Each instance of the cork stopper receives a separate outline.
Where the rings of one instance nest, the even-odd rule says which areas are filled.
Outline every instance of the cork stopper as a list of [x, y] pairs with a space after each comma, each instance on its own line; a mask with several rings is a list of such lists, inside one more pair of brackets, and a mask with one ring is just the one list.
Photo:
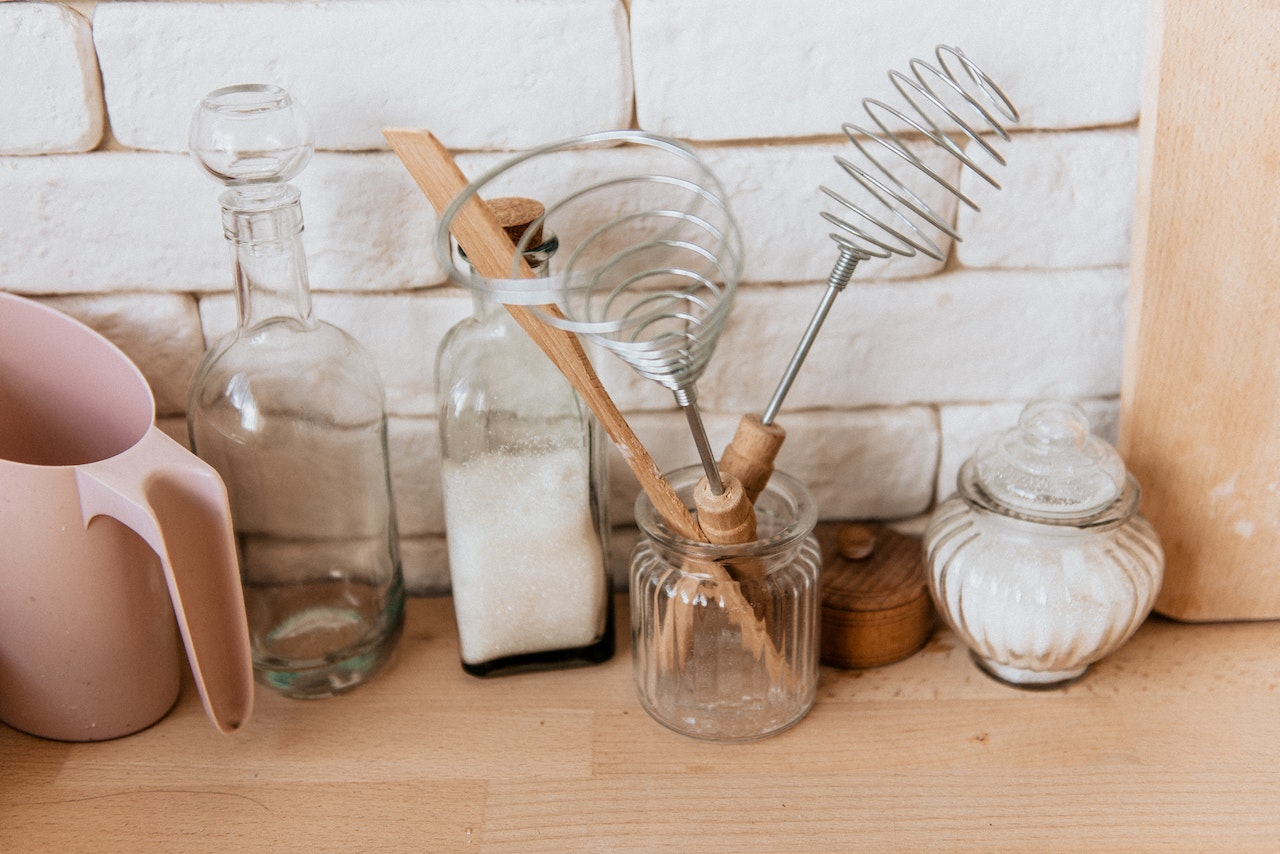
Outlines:
[[536, 200], [522, 197], [501, 197], [486, 201], [487, 205], [514, 244], [518, 244], [532, 224], [534, 229], [525, 245], [526, 250], [536, 247], [542, 243], [542, 224], [540, 219], [545, 213], [545, 206]]

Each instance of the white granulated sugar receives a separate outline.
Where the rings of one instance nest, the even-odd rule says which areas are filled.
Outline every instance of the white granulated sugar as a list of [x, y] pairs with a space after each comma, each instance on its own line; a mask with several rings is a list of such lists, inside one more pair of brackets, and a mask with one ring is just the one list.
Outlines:
[[446, 462], [443, 468], [446, 526], [452, 589], [458, 622], [462, 659], [468, 663], [481, 663], [511, 655], [582, 647], [598, 639], [605, 586], [602, 551], [590, 510], [587, 459], [580, 450], [570, 449], [539, 455], [486, 454], [462, 463]]

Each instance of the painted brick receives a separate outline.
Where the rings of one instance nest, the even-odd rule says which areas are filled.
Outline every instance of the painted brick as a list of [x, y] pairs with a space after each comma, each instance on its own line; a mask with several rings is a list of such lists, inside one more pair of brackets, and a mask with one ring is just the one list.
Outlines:
[[[301, 192], [305, 228], [304, 235], [311, 285], [315, 290], [376, 291], [419, 288], [441, 283], [445, 278], [432, 250], [436, 219], [426, 200], [398, 159], [390, 154], [361, 154], [349, 155], [318, 153], [296, 182]], [[206, 196], [213, 229], [220, 235], [215, 191]]]
[[[368, 350], [379, 370], [386, 390], [387, 410], [390, 415], [423, 416], [435, 414], [434, 377], [435, 354], [440, 341], [451, 326], [469, 313], [471, 302], [459, 289], [443, 289], [437, 292], [367, 295], [339, 293], [313, 293], [313, 311], [316, 318], [333, 324], [354, 337]], [[217, 294], [200, 299], [201, 321], [206, 340], [212, 342], [235, 326], [235, 304], [232, 294]]]
[[[835, 160], [837, 156], [865, 169], [875, 169], [848, 140], [839, 143], [706, 148], [700, 152], [724, 188], [744, 238], [744, 280], [762, 282], [786, 282], [826, 280], [840, 251], [828, 236], [837, 229], [820, 215], [832, 212], [883, 240], [883, 234], [837, 204], [819, 189], [825, 186], [884, 221], [897, 225], [879, 203], [872, 200]], [[919, 277], [938, 273], [944, 264], [920, 253], [911, 258], [894, 255], [888, 259], [874, 259], [861, 263], [861, 277], [883, 279]], [[902, 176], [902, 180], [949, 223], [955, 222], [955, 199], [920, 172]], [[933, 145], [913, 149], [929, 167], [958, 185], [960, 161]], [[928, 226], [925, 233], [938, 244], [944, 258], [951, 241], [942, 233]]]
[[0, 229], [0, 288], [31, 293], [60, 293], [116, 291], [178, 290], [211, 285], [229, 287], [228, 263], [216, 214], [191, 203], [212, 196], [193, 164], [185, 156], [151, 156], [120, 152], [96, 152], [88, 154], [24, 158], [0, 158]]
[[[0, 262], [0, 287], [28, 293], [71, 293], [83, 291], [217, 291], [231, 288], [231, 269], [217, 200], [221, 190], [185, 155], [111, 151], [37, 158], [0, 157]], [[352, 155], [320, 153], [295, 183], [301, 190], [310, 278], [314, 289], [387, 291], [438, 284], [444, 278], [430, 248], [436, 220], [420, 191], [393, 154]]]
[[[928, 401], [1024, 400], [1040, 396], [1094, 397], [1118, 394], [1121, 367], [1127, 271], [1120, 268], [1070, 271], [973, 271], [950, 273], [913, 283], [853, 283], [837, 301], [786, 401], [784, 409], [837, 408], [907, 404]], [[760, 411], [769, 398], [823, 291], [819, 285], [748, 289], [740, 293], [715, 356], [700, 386], [704, 404], [719, 411]]]
[[896, 0], [801, 0], [785, 4], [767, 0], [713, 0], [691, 4], [680, 0], [632, 0], [631, 19], [637, 117], [641, 127], [660, 133], [701, 140], [810, 136], [837, 133], [842, 122], [864, 122], [860, 101], [868, 95], [905, 105], [885, 77], [891, 69], [904, 71], [912, 57], [930, 59], [937, 43], [958, 45], [996, 81], [1022, 113], [1022, 125], [1031, 128], [1095, 127], [1133, 122], [1139, 110], [1146, 7], [1142, 0], [1073, 0], [1048, 4], [1029, 4], [1017, 0], [921, 0], [906, 7]]
[[[929, 508], [934, 487], [939, 445], [938, 427], [933, 411], [926, 406], [837, 412], [806, 412], [791, 414], [782, 424], [788, 432], [775, 466], [806, 484], [813, 491], [822, 518], [843, 519], [864, 518], [895, 519], [919, 513]], [[699, 462], [683, 413], [628, 413], [628, 420], [660, 468], [665, 471]], [[615, 526], [634, 523], [634, 502], [640, 490], [635, 477], [615, 449], [611, 456], [611, 509]], [[718, 455], [731, 439], [740, 416], [703, 413], [710, 444]]]
[[116, 138], [128, 147], [173, 151], [185, 150], [188, 121], [198, 100], [214, 88], [242, 82], [271, 82], [291, 90], [314, 116], [319, 148], [349, 150], [387, 148], [379, 132], [385, 126], [430, 127], [451, 146], [491, 149], [521, 147], [574, 134], [626, 126], [632, 109], [625, 11], [620, 0], [475, 0], [466, 4], [442, 0], [323, 0], [309, 3], [111, 2], [96, 5], [93, 24], [108, 111]]
[[787, 438], [776, 462], [777, 467], [799, 478], [814, 492], [822, 519], [899, 519], [925, 511], [931, 503], [939, 450], [939, 434], [935, 414], [929, 407], [903, 407], [834, 412], [798, 412], [777, 421], [787, 430]]
[[438, 438], [435, 419], [391, 417], [388, 424], [388, 439], [393, 489], [397, 504], [398, 528], [402, 537], [413, 537], [444, 534], [444, 516], [440, 483], [441, 479]]
[[103, 135], [104, 112], [98, 68], [88, 20], [73, 10], [58, 3], [28, 3], [0, 4], [0, 117], [0, 154], [30, 155], [89, 151], [98, 145]]
[[401, 557], [406, 590], [411, 595], [442, 595], [448, 592], [450, 588], [447, 557], [447, 546], [443, 536], [429, 536], [401, 538]]
[[58, 297], [44, 301], [50, 306], [78, 319], [116, 344], [141, 370], [152, 390], [159, 415], [184, 414], [186, 407], [187, 383], [204, 351], [195, 299], [189, 296], [148, 294], [144, 295], [90, 295]]
[[[940, 407], [941, 451], [935, 495], [936, 500], [940, 502], [955, 492], [957, 475], [961, 466], [974, 452], [980, 443], [990, 436], [1015, 428], [1026, 401], [976, 405], [951, 405]], [[1119, 404], [1115, 399], [1075, 400], [1083, 408], [1090, 421], [1090, 431], [1111, 443], [1115, 443]]]
[[966, 169], [961, 189], [979, 205], [980, 213], [961, 205], [957, 221], [963, 241], [956, 246], [956, 261], [967, 267], [1042, 268], [1078, 268], [1128, 265], [1130, 253], [1131, 229], [1137, 188], [1138, 138], [1134, 129], [1064, 133], [1017, 134], [1005, 151], [1009, 164], [997, 177], [1003, 187], [998, 191]]
[[[221, 234], [217, 187], [185, 155], [114, 151], [40, 158], [0, 158], [0, 195], [14, 200], [0, 209], [0, 286], [31, 293], [66, 293], [103, 290], [220, 291], [231, 287], [228, 251]], [[321, 152], [296, 181], [302, 197], [310, 281], [316, 291], [390, 291], [439, 285], [444, 275], [433, 251], [436, 216], [398, 159], [389, 153], [345, 154]], [[745, 250], [744, 281], [785, 282], [825, 280], [838, 253], [827, 235], [833, 229], [818, 214], [826, 206], [818, 185], [827, 183], [843, 191], [844, 174], [831, 158], [853, 148], [846, 145], [709, 149], [704, 158], [722, 182], [742, 231]], [[652, 160], [616, 149], [567, 154], [519, 191], [550, 202], [581, 186], [610, 166], [637, 174], [655, 165]], [[941, 265], [923, 256], [863, 262], [859, 279], [914, 277], [937, 272]], [[504, 158], [470, 154], [457, 158], [466, 175], [478, 176]]]

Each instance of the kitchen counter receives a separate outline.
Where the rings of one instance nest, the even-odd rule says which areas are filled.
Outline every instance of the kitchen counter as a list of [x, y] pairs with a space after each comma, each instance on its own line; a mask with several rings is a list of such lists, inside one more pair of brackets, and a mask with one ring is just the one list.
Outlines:
[[0, 850], [112, 851], [451, 850], [573, 851], [1122, 850], [1275, 850], [1280, 843], [1280, 623], [1186, 625], [1152, 617], [1129, 643], [1071, 687], [1040, 693], [1007, 688], [980, 673], [948, 630], [939, 629], [925, 649], [906, 661], [871, 671], [822, 670], [817, 707], [794, 730], [745, 746], [705, 744], [674, 734], [651, 720], [634, 699], [624, 616], [617, 657], [600, 667], [479, 680], [460, 671], [450, 600], [411, 599], [405, 637], [389, 669], [351, 694], [323, 701], [290, 701], [259, 689], [254, 717], [240, 733], [223, 737], [208, 723], [189, 683], [174, 711], [147, 731], [108, 743], [74, 744], [45, 741], [0, 726]]

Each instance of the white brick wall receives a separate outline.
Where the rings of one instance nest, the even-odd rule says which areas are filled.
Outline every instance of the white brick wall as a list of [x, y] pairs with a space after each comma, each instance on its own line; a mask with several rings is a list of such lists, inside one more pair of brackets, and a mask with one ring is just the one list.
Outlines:
[[93, 42], [88, 21], [74, 10], [56, 3], [13, 3], [0, 14], [0, 140], [0, 151], [10, 154], [33, 154], [88, 151], [100, 142], [104, 125], [102, 94]]
[[[859, 103], [865, 95], [896, 99], [885, 74], [942, 42], [958, 44], [996, 79], [1022, 112], [994, 192], [966, 174], [961, 181], [982, 209], [955, 214], [963, 240], [944, 264], [924, 257], [864, 262], [835, 308], [780, 417], [790, 436], [778, 463], [813, 487], [826, 518], [920, 519], [953, 488], [956, 469], [984, 434], [1011, 426], [1025, 400], [1057, 394], [1082, 401], [1104, 435], [1115, 430], [1136, 154], [1145, 0], [923, 0], [907, 6], [893, 0], [473, 0], [233, 0], [229, 2], [0, 3], [0, 288], [41, 298], [100, 329], [137, 361], [155, 390], [162, 428], [184, 440], [185, 386], [208, 341], [232, 324], [229, 268], [216, 201], [219, 190], [183, 152], [193, 103], [212, 87], [253, 80], [287, 85], [316, 118], [318, 153], [300, 179], [316, 314], [349, 330], [370, 349], [387, 383], [393, 472], [408, 583], [415, 592], [447, 587], [436, 451], [433, 361], [440, 337], [468, 308], [469, 299], [445, 283], [430, 246], [435, 216], [379, 134], [383, 125], [428, 126], [454, 150], [467, 174], [477, 175], [515, 149], [588, 131], [635, 126], [693, 141], [726, 187], [747, 243], [743, 286], [718, 354], [698, 387], [712, 442], [723, 447], [742, 412], [761, 410], [817, 300], [835, 255], [818, 185], [842, 189], [848, 180], [832, 157], [852, 154], [839, 125], [864, 120]], [[610, 358], [599, 362], [601, 376], [659, 462], [671, 468], [696, 459], [687, 429], [668, 394]], [[612, 496], [619, 578], [626, 556], [636, 483], [615, 453]], [[567, 160], [561, 183], [622, 152], [594, 150]], [[954, 178], [957, 164], [933, 151], [929, 161]]]
[[467, 0], [333, 0], [311, 3], [154, 3], [145, 1], [100, 3], [94, 11], [94, 33], [113, 130], [121, 142], [135, 148], [174, 151], [185, 150], [191, 108], [207, 91], [232, 82], [273, 82], [293, 91], [314, 116], [319, 146], [347, 151], [382, 147], [382, 126], [428, 126], [458, 147], [495, 149], [527, 146], [551, 138], [622, 125], [629, 120], [631, 93], [627, 36], [622, 6], [612, 0]]

